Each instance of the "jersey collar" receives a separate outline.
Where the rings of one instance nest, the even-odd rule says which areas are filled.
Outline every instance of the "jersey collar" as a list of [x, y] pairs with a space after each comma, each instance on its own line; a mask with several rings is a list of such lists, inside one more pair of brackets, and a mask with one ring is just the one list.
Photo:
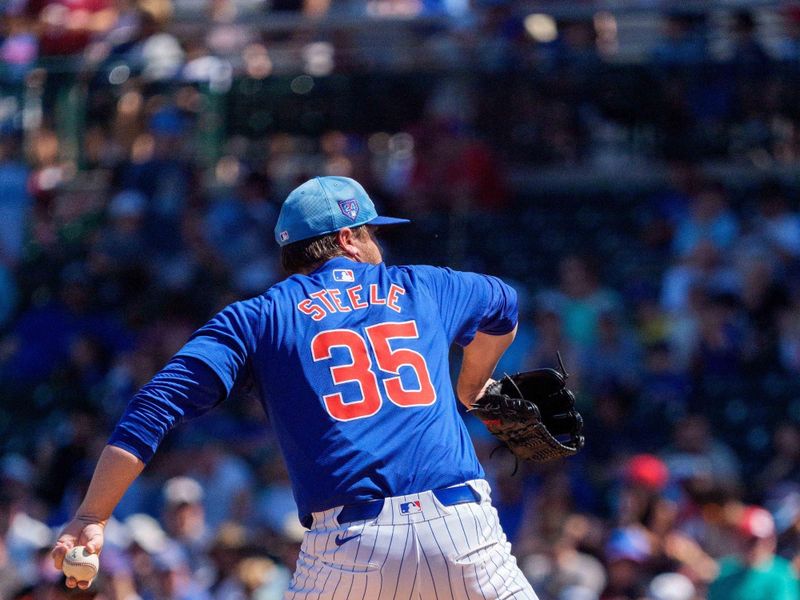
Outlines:
[[349, 268], [351, 269], [363, 264], [352, 260], [343, 256], [337, 256], [330, 259], [309, 274], [310, 275], [336, 268]]

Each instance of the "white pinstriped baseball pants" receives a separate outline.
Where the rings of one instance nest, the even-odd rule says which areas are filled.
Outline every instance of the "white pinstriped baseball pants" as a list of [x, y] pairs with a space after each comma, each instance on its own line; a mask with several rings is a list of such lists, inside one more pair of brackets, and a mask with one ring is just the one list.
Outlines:
[[481, 497], [481, 502], [445, 506], [430, 492], [387, 498], [377, 519], [341, 524], [335, 519], [342, 507], [315, 513], [312, 528], [305, 534], [295, 574], [283, 600], [539, 600], [518, 566], [491, 502], [489, 484], [482, 479], [468, 482]]

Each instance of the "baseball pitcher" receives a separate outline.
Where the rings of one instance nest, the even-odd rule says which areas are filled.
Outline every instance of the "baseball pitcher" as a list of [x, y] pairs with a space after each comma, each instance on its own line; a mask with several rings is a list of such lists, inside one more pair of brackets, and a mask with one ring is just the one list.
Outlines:
[[[105, 523], [124, 492], [154, 453], [166, 433], [178, 423], [208, 411], [224, 399], [245, 371], [251, 373], [279, 440], [288, 467], [301, 520], [307, 530], [287, 599], [440, 600], [536, 599], [536, 595], [517, 566], [490, 499], [490, 491], [459, 412], [449, 376], [448, 351], [454, 341], [465, 350], [456, 390], [458, 400], [470, 408], [477, 402], [500, 357], [514, 338], [517, 321], [517, 294], [496, 278], [428, 266], [386, 266], [374, 234], [376, 227], [407, 222], [403, 219], [380, 217], [362, 185], [345, 177], [318, 177], [298, 186], [283, 204], [274, 234], [289, 277], [257, 297], [229, 305], [199, 329], [170, 362], [133, 398], [101, 456], [84, 501], [52, 550], [55, 564], [60, 569], [67, 550], [78, 544], [100, 553]], [[86, 588], [91, 582], [69, 578], [67, 586]]]

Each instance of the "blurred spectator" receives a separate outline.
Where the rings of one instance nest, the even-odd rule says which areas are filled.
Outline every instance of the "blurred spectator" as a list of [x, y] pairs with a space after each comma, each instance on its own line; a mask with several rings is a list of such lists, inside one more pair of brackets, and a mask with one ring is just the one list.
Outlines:
[[288, 570], [275, 563], [272, 559], [265, 556], [256, 556], [243, 559], [238, 566], [238, 577], [244, 590], [244, 597], [251, 597], [255, 600], [280, 600], [291, 579], [291, 575]]
[[244, 593], [242, 583], [238, 576], [237, 571], [245, 554], [247, 542], [247, 533], [241, 525], [231, 522], [222, 524], [219, 528], [209, 547], [209, 553], [214, 566], [214, 577], [210, 591], [215, 598], [242, 597]]
[[653, 578], [648, 587], [647, 594], [649, 600], [693, 600], [696, 596], [696, 588], [692, 581], [684, 575], [679, 573], [662, 573]]
[[733, 489], [740, 483], [740, 469], [738, 460], [729, 447], [714, 437], [708, 421], [705, 417], [698, 415], [688, 415], [674, 426], [672, 444], [663, 449], [661, 456], [673, 477], [679, 480], [695, 480], [706, 484], [711, 487], [722, 487]]
[[765, 509], [755, 506], [750, 506], [743, 509], [738, 523], [738, 547], [736, 555], [724, 558], [720, 561], [719, 574], [709, 587], [708, 600], [794, 600], [800, 597], [800, 590], [797, 577], [788, 562], [775, 555], [776, 543], [775, 525], [771, 515]]
[[181, 548], [176, 545], [168, 544], [166, 548], [153, 557], [153, 586], [148, 590], [152, 599], [185, 600], [211, 600], [211, 595], [203, 589], [199, 583], [192, 578], [192, 573], [188, 561]]
[[257, 523], [265, 525], [275, 532], [287, 532], [299, 525], [297, 514], [297, 509], [290, 484], [288, 472], [282, 459], [275, 456], [273, 459], [264, 463], [261, 469], [261, 486], [256, 493], [253, 502], [253, 512]]
[[640, 436], [636, 429], [637, 425], [631, 418], [632, 406], [634, 398], [631, 392], [612, 382], [607, 382], [601, 387], [592, 391], [594, 402], [592, 418], [587, 420], [585, 428], [587, 439], [593, 440], [585, 449], [591, 463], [595, 463], [598, 470], [595, 474], [600, 482], [607, 483], [616, 476], [613, 467], [621, 457], [632, 453]]
[[640, 448], [644, 450], [655, 451], [663, 447], [668, 441], [669, 431], [673, 430], [677, 420], [684, 416], [687, 410], [691, 389], [691, 382], [686, 373], [678, 367], [669, 345], [663, 342], [647, 348], [641, 387], [640, 400], [635, 409], [633, 421], [639, 424], [642, 431], [647, 432], [640, 440]]
[[535, 319], [536, 333], [533, 346], [529, 348], [529, 352], [523, 363], [526, 369], [548, 367], [557, 367], [557, 353], [560, 353], [565, 364], [570, 366], [570, 372], [578, 382], [580, 378], [574, 371], [574, 367], [579, 365], [577, 348], [564, 336], [562, 317], [555, 310], [547, 306], [543, 306], [537, 310]]
[[[40, 467], [42, 478], [38, 493], [51, 509], [58, 508], [68, 513], [72, 508], [69, 503], [78, 503], [83, 495], [84, 486], [88, 484], [89, 468], [96, 455], [98, 440], [93, 439], [92, 434], [99, 426], [99, 419], [92, 407], [78, 404], [72, 407], [60, 428], [60, 437], [53, 441], [54, 445], [43, 458]], [[59, 518], [67, 518], [56, 511]]]
[[800, 312], [794, 306], [793, 309], [788, 309], [780, 312], [778, 319], [778, 323], [779, 336], [778, 340], [780, 364], [784, 369], [790, 373], [796, 373], [800, 372]]
[[502, 167], [497, 164], [492, 149], [470, 131], [466, 123], [453, 120], [435, 120], [430, 123], [421, 123], [416, 148], [416, 158], [410, 180], [408, 198], [418, 210], [425, 211], [452, 210], [459, 213], [475, 210], [500, 210], [508, 205], [508, 189], [502, 173]]
[[277, 215], [274, 207], [269, 200], [269, 181], [255, 172], [242, 176], [233, 194], [221, 196], [210, 208], [205, 218], [205, 227], [209, 241], [223, 258], [231, 272], [236, 288], [246, 294], [255, 294], [265, 289], [278, 278], [277, 266], [271, 257], [272, 231]]
[[774, 518], [777, 537], [777, 546], [776, 551], [777, 555], [791, 562], [793, 569], [797, 573], [797, 567], [800, 560], [800, 486], [794, 481], [780, 483], [773, 487], [765, 496], [765, 506]]
[[126, 330], [115, 316], [95, 310], [90, 283], [82, 265], [72, 265], [62, 271], [62, 280], [59, 289], [59, 299], [40, 306], [31, 307], [20, 316], [6, 341], [13, 349], [0, 367], [6, 377], [12, 377], [16, 384], [21, 386], [34, 383], [45, 379], [68, 358], [70, 345], [82, 336], [91, 336], [110, 350], [121, 351], [129, 347], [130, 339]]
[[19, 152], [19, 140], [13, 135], [6, 133], [0, 135], [0, 264], [7, 268], [15, 266], [21, 257], [32, 204], [27, 188], [29, 173], [27, 166], [22, 162]]
[[734, 48], [731, 62], [736, 70], [749, 76], [763, 76], [769, 62], [769, 57], [757, 38], [757, 25], [753, 13], [743, 10], [735, 13], [733, 17], [733, 24]]
[[[641, 454], [631, 457], [624, 470], [624, 478], [627, 484], [641, 489], [647, 493], [660, 493], [665, 487], [669, 479], [669, 471], [666, 465], [655, 456], [647, 454]], [[637, 517], [634, 521], [638, 521]]]
[[787, 288], [777, 277], [777, 266], [766, 253], [741, 260], [737, 268], [740, 274], [741, 286], [740, 296], [742, 306], [746, 313], [738, 318], [744, 317], [749, 326], [746, 332], [748, 339], [743, 350], [748, 363], [767, 369], [775, 370], [779, 362], [779, 315], [789, 304]]
[[718, 294], [711, 297], [703, 305], [699, 315], [699, 334], [692, 358], [692, 372], [696, 377], [719, 378], [734, 378], [739, 374], [743, 359], [742, 350], [747, 334], [741, 321], [736, 318], [735, 298], [729, 295]]
[[785, 25], [786, 35], [781, 41], [779, 48], [779, 58], [785, 61], [796, 61], [800, 60], [800, 7], [789, 5], [784, 8], [783, 13], [783, 20]]
[[145, 80], [150, 81], [170, 80], [178, 76], [183, 65], [184, 59], [184, 52], [177, 38], [171, 33], [163, 30], [163, 24], [159, 22], [155, 16], [145, 10], [141, 12], [139, 28], [140, 32], [139, 41], [127, 53], [128, 60], [141, 69], [141, 73]]
[[654, 455], [641, 454], [630, 457], [623, 471], [620, 488], [618, 492], [615, 520], [618, 527], [636, 530], [646, 535], [649, 541], [650, 562], [655, 564], [662, 549], [660, 545], [676, 525], [678, 514], [678, 505], [667, 496], [674, 496], [674, 491], [668, 489], [670, 474], [665, 464]]
[[709, 183], [693, 198], [688, 214], [677, 223], [673, 245], [673, 249], [676, 255], [682, 257], [691, 254], [700, 243], [707, 240], [711, 243], [716, 250], [723, 251], [729, 249], [737, 238], [739, 227], [735, 215], [731, 212], [728, 204], [724, 187], [717, 183]]
[[1, 35], [0, 50], [0, 62], [3, 66], [3, 75], [13, 81], [22, 81], [27, 73], [31, 70], [38, 56], [39, 42], [28, 16], [22, 12], [16, 13], [7, 7]]
[[600, 313], [597, 320], [597, 340], [583, 351], [580, 364], [580, 371], [588, 388], [596, 388], [605, 380], [613, 380], [628, 388], [636, 388], [640, 381], [640, 371], [642, 363], [641, 347], [635, 334], [626, 327], [622, 314], [610, 310]]
[[4, 490], [0, 490], [0, 597], [4, 598], [11, 597], [13, 592], [23, 586], [23, 580], [9, 554], [6, 541], [7, 534], [13, 513], [12, 504], [12, 499]]
[[78, 54], [86, 48], [93, 34], [108, 30], [111, 26], [115, 17], [112, 2], [108, 0], [30, 0], [27, 7], [38, 15], [40, 31], [40, 49], [43, 56], [61, 56]]
[[702, 31], [704, 26], [703, 18], [691, 13], [673, 12], [667, 16], [664, 26], [664, 36], [652, 52], [652, 59], [657, 66], [674, 67], [700, 64], [706, 57], [706, 42]]
[[607, 559], [608, 581], [606, 587], [600, 596], [600, 600], [637, 600], [645, 594], [646, 582], [646, 573], [642, 568], [651, 555], [650, 543], [645, 533], [641, 529], [632, 527], [613, 530], [605, 549]]
[[188, 124], [185, 116], [174, 107], [167, 106], [154, 113], [149, 120], [149, 134], [141, 139], [141, 145], [128, 162], [120, 166], [118, 176], [122, 188], [140, 191], [148, 199], [148, 224], [149, 242], [159, 251], [168, 254], [177, 250], [179, 239], [173, 233], [178, 230], [183, 213], [194, 192], [194, 172], [191, 165], [183, 157], [182, 146]]
[[167, 534], [177, 542], [194, 577], [201, 580], [210, 578], [210, 567], [206, 556], [212, 542], [212, 533], [206, 523], [203, 505], [203, 489], [197, 481], [189, 477], [180, 476], [169, 479], [163, 487], [164, 507], [163, 520]]
[[209, 440], [195, 455], [190, 473], [197, 481], [203, 490], [203, 505], [207, 522], [212, 529], [227, 521], [241, 521], [249, 504], [252, 474], [247, 464], [238, 457], [225, 450], [219, 442]]
[[559, 266], [559, 287], [551, 295], [553, 304], [563, 320], [565, 338], [579, 347], [584, 347], [597, 341], [599, 320], [602, 315], [616, 312], [620, 305], [620, 300], [615, 292], [601, 284], [597, 265], [591, 258], [585, 256], [571, 255], [562, 259]]
[[605, 569], [601, 562], [591, 555], [579, 550], [579, 546], [587, 535], [586, 529], [592, 525], [587, 518], [578, 515], [567, 518], [554, 540], [548, 540], [547, 550], [539, 554], [533, 554], [521, 560], [522, 570], [533, 586], [540, 600], [559, 600], [572, 590], [579, 588], [598, 597], [606, 585]]
[[682, 321], [696, 319], [697, 313], [704, 305], [709, 292], [728, 292], [736, 288], [736, 273], [723, 260], [725, 255], [721, 252], [708, 240], [702, 240], [679, 262], [664, 271], [663, 278], [661, 300], [662, 307], [673, 314], [673, 333], [679, 335], [688, 334], [683, 328], [690, 324]]
[[782, 186], [776, 182], [770, 182], [761, 187], [759, 195], [758, 213], [754, 222], [755, 228], [754, 234], [762, 239], [764, 243], [768, 244], [770, 250], [774, 251], [785, 261], [795, 260], [800, 257], [800, 215], [796, 212], [791, 210], [786, 193]]
[[126, 190], [115, 195], [109, 203], [108, 210], [109, 226], [103, 229], [94, 241], [88, 260], [91, 272], [98, 279], [106, 302], [118, 303], [124, 298], [132, 298], [148, 285], [147, 263], [150, 256], [149, 246], [145, 235], [145, 217], [147, 210], [147, 199], [139, 192]]
[[800, 427], [793, 423], [784, 423], [775, 430], [773, 438], [774, 455], [763, 467], [754, 480], [762, 491], [766, 492], [783, 483], [795, 481], [800, 481]]

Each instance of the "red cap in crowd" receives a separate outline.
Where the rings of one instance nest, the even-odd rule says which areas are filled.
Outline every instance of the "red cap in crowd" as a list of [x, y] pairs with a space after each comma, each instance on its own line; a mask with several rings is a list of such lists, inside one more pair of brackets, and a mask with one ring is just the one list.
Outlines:
[[749, 538], [757, 538], [762, 539], [772, 537], [775, 533], [775, 526], [774, 521], [770, 513], [766, 510], [757, 506], [748, 506], [743, 512], [739, 525], [740, 532]]
[[632, 457], [628, 462], [625, 471], [625, 479], [629, 482], [634, 484], [641, 485], [654, 491], [661, 491], [666, 485], [669, 478], [669, 471], [665, 463], [655, 456], [650, 454], [640, 454]]

